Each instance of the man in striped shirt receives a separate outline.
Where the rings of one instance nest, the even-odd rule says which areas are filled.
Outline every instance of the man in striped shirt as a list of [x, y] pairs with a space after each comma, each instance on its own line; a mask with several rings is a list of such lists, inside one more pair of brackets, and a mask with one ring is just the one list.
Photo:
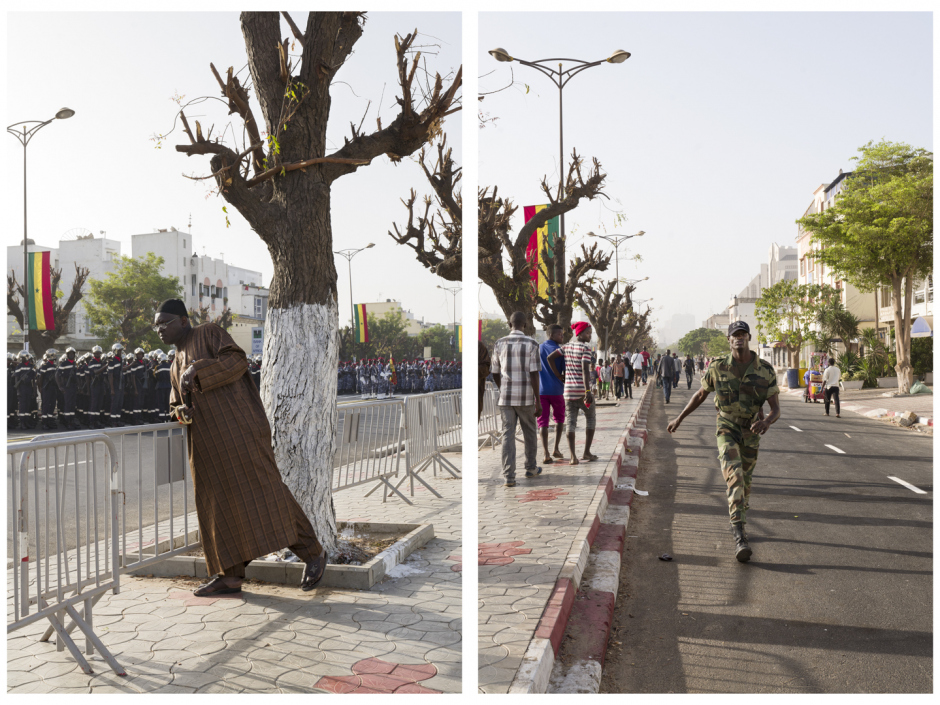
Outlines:
[[524, 440], [526, 477], [533, 477], [541, 473], [541, 467], [536, 466], [537, 439], [536, 418], [541, 409], [539, 390], [539, 374], [541, 367], [537, 342], [524, 334], [526, 319], [522, 312], [514, 312], [510, 318], [511, 333], [495, 342], [490, 369], [494, 382], [499, 390], [498, 404], [501, 413], [503, 425], [502, 442], [502, 463], [506, 487], [514, 487], [516, 464], [515, 433], [517, 419], [521, 426]]
[[565, 362], [565, 381], [564, 394], [566, 405], [567, 436], [570, 454], [570, 465], [579, 465], [575, 449], [575, 434], [579, 410], [584, 413], [586, 429], [585, 449], [581, 460], [588, 461], [597, 460], [598, 456], [591, 454], [591, 446], [595, 431], [596, 419], [595, 400], [589, 389], [592, 371], [591, 360], [591, 350], [587, 343], [591, 340], [592, 332], [590, 325], [584, 322], [578, 322], [571, 325], [577, 336], [563, 347]]

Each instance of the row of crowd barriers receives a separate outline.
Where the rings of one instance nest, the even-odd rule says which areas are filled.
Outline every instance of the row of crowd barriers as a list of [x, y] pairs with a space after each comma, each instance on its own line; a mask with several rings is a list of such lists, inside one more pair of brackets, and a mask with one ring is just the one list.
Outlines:
[[[483, 394], [483, 408], [478, 421], [479, 451], [488, 445], [494, 448], [501, 442], [502, 430], [502, 420], [498, 405], [499, 391], [492, 382], [487, 382]], [[521, 433], [521, 425], [516, 434]]]
[[[86, 674], [94, 671], [85, 656], [99, 653], [118, 676], [126, 673], [94, 632], [93, 608], [106, 592], [120, 593], [120, 576], [201, 547], [185, 427], [168, 423], [48, 435], [7, 445], [9, 510], [8, 541], [13, 597], [12, 611], [8, 609], [8, 634], [45, 618], [51, 623], [40, 641], [48, 641], [54, 633], [58, 652], [67, 649]], [[396, 400], [340, 405], [331, 487], [334, 492], [371, 482], [384, 489], [383, 502], [391, 492], [411, 504], [398, 488], [408, 479], [412, 498], [416, 481], [438, 497], [442, 497], [419, 473], [431, 466], [435, 477], [439, 468], [458, 478], [459, 470], [441, 454], [461, 447], [461, 390], [450, 390]], [[84, 656], [71, 635], [77, 627], [86, 638]]]

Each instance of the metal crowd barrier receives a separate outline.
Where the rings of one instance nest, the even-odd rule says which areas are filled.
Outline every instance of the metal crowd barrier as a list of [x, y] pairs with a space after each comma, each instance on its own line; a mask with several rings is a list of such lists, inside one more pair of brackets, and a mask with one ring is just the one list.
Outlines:
[[405, 439], [405, 403], [401, 400], [345, 404], [339, 407], [336, 435], [336, 451], [332, 470], [331, 489], [335, 492], [369, 482], [378, 481], [382, 483], [367, 494], [382, 486], [384, 491], [383, 502], [390, 490], [410, 504], [409, 500], [391, 483], [389, 478], [398, 477]]
[[479, 451], [488, 444], [494, 448], [500, 442], [501, 430], [501, 416], [497, 404], [499, 392], [493, 383], [487, 381], [484, 393], [484, 402], [483, 409], [478, 422], [478, 435], [481, 439], [478, 447]]
[[[57, 635], [57, 651], [68, 650], [87, 675], [94, 671], [69, 634], [77, 627], [86, 637], [86, 654], [91, 655], [96, 648], [116, 674], [125, 675], [124, 670], [93, 631], [93, 607], [107, 591], [120, 592], [120, 570], [118, 513], [122, 502], [117, 454], [113, 441], [104, 434], [94, 433], [71, 439], [50, 437], [8, 445], [8, 470], [10, 474], [10, 537], [12, 545], [13, 610], [8, 612], [8, 633], [45, 618], [51, 625], [40, 640], [47, 641], [54, 631]], [[64, 518], [73, 511], [74, 529]], [[66, 627], [66, 616], [73, 621]], [[75, 607], [82, 603], [80, 613]]]

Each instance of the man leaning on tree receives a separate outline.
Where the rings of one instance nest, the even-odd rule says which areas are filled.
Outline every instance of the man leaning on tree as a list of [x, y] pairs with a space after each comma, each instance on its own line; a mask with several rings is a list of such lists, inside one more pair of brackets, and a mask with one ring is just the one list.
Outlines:
[[159, 306], [152, 326], [164, 343], [176, 346], [176, 355], [170, 373], [172, 387], [170, 397], [171, 416], [190, 424], [187, 436], [198, 521], [209, 574], [218, 576], [193, 591], [198, 597], [240, 592], [246, 566], [251, 560], [288, 547], [306, 564], [300, 588], [311, 591], [323, 575], [327, 557], [308, 519], [282, 479], [274, 458], [270, 427], [258, 390], [248, 374], [246, 354], [220, 326], [210, 322], [191, 328], [186, 307], [181, 300], [169, 299]]

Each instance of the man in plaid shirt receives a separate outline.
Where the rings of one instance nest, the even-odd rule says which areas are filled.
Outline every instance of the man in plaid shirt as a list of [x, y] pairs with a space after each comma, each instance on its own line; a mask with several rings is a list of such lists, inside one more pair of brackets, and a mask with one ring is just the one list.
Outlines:
[[541, 409], [539, 393], [539, 374], [541, 367], [537, 342], [523, 333], [526, 321], [523, 313], [515, 311], [510, 318], [511, 334], [495, 342], [490, 369], [499, 392], [497, 404], [500, 409], [503, 424], [502, 443], [502, 463], [506, 487], [514, 487], [516, 464], [515, 433], [517, 419], [521, 426], [524, 440], [526, 477], [533, 477], [541, 473], [541, 467], [536, 466], [537, 439], [536, 418]]

